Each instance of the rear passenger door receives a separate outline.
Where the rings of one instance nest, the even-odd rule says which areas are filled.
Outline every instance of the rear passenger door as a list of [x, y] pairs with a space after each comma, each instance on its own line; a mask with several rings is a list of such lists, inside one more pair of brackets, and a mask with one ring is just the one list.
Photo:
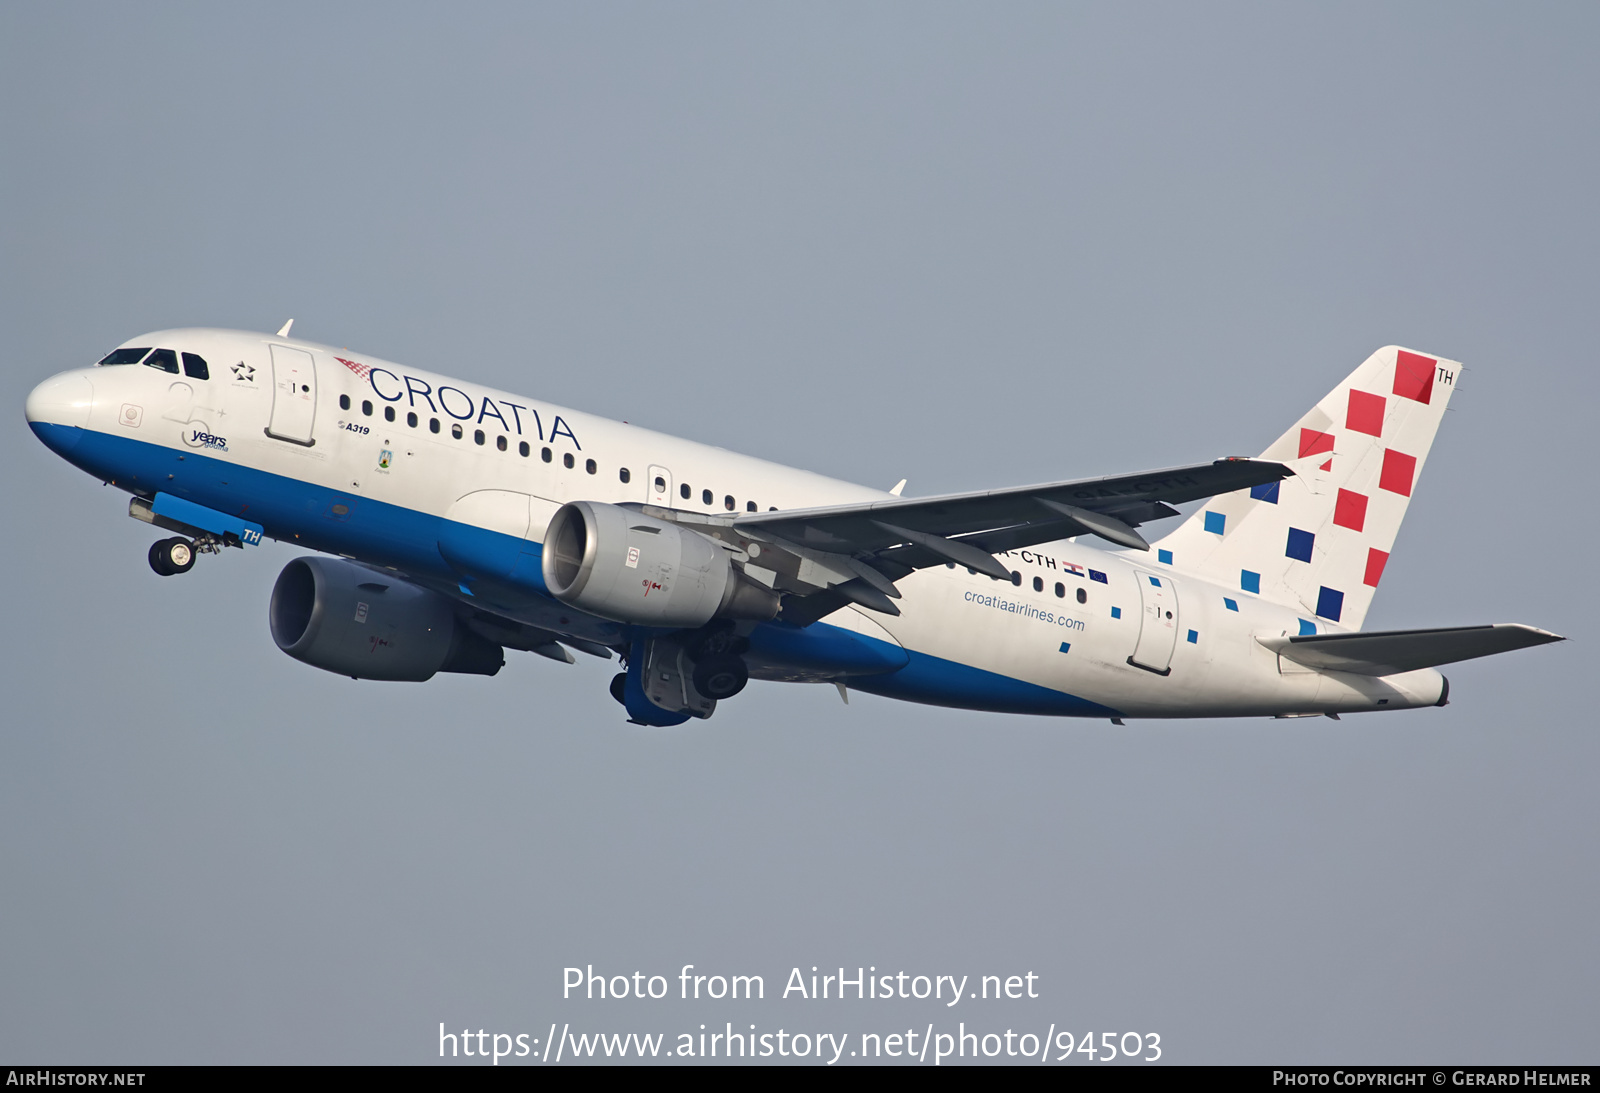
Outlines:
[[1158, 575], [1135, 569], [1142, 602], [1140, 630], [1135, 651], [1128, 659], [1128, 663], [1161, 675], [1168, 675], [1178, 629], [1178, 601], [1175, 587], [1169, 574]]

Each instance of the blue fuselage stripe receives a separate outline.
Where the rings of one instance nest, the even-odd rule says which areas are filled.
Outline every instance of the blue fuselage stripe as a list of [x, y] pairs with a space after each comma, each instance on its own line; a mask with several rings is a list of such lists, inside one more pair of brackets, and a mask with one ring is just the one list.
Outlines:
[[[34, 422], [30, 427], [47, 447], [83, 470], [128, 491], [148, 495], [160, 491], [261, 526], [271, 538], [398, 569], [436, 588], [454, 590], [465, 579], [486, 579], [488, 588], [508, 590], [573, 615], [577, 613], [548, 598], [539, 569], [540, 546], [508, 535], [239, 464], [98, 431]], [[881, 657], [869, 657], [883, 674], [849, 676], [851, 688], [925, 704], [994, 711], [1069, 716], [1117, 717], [1115, 710], [1076, 696], [819, 623], [804, 629], [799, 650], [793, 628], [775, 622], [761, 627], [774, 631], [763, 646], [794, 648], [794, 655], [814, 665], [833, 645], [849, 664], [844, 673], [861, 670], [862, 643], [883, 649]], [[453, 567], [440, 552], [440, 542], [450, 543]], [[617, 624], [596, 620], [599, 630], [618, 630]]]

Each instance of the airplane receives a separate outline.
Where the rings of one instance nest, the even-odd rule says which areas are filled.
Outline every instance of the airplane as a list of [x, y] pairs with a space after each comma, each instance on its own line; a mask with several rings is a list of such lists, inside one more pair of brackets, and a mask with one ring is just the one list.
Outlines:
[[[665, 727], [708, 716], [753, 680], [823, 683], [889, 698], [974, 710], [1093, 718], [1300, 717], [1444, 706], [1450, 695], [1443, 664], [1564, 639], [1520, 623], [1371, 632], [1361, 629], [1461, 367], [1457, 362], [1392, 345], [1376, 351], [1257, 458], [1234, 457], [1132, 474], [915, 498], [837, 480], [292, 336], [292, 320], [274, 335], [204, 328], [161, 330], [128, 340], [95, 364], [44, 380], [27, 396], [26, 417], [38, 439], [71, 464], [129, 494], [129, 515], [169, 534], [149, 547], [149, 566], [163, 577], [189, 572], [200, 557], [275, 540], [314, 551], [285, 565], [272, 589], [267, 621], [278, 648], [308, 665], [359, 680], [426, 681], [438, 672], [495, 675], [509, 648], [573, 664], [572, 650], [621, 661], [609, 689], [634, 724]], [[1205, 503], [1155, 543], [1137, 529], [1197, 500]]]

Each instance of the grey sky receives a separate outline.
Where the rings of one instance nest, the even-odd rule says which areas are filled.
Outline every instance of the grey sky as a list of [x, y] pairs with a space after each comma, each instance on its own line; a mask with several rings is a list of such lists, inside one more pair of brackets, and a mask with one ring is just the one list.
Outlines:
[[[940, 1025], [1157, 1031], [1174, 1062], [1595, 1061], [1599, 974], [1596, 745], [1588, 662], [1595, 322], [1600, 15], [1593, 5], [610, 5], [8, 5], [0, 7], [0, 379], [8, 522], [0, 797], [0, 1060], [67, 1062], [408, 1062], [434, 1059], [438, 1024], [543, 1035], [552, 1019], [593, 1031], [682, 1031], [724, 1022], [859, 1032]], [[144, 330], [190, 324], [273, 330], [293, 315], [298, 334], [878, 486], [909, 477], [908, 494], [986, 487], [1256, 453], [1379, 345], [1400, 343], [1467, 364], [1368, 623], [1371, 628], [1522, 620], [1578, 640], [1454, 668], [1448, 709], [1331, 720], [1105, 724], [928, 710], [815, 687], [754, 685], [706, 723], [653, 731], [629, 726], [604, 689], [613, 667], [516, 656], [499, 676], [391, 686], [333, 678], [276, 652], [264, 612], [286, 545], [206, 559], [182, 580], [153, 577], [124, 499], [48, 453], [21, 421], [26, 390]], [[1039, 972], [1042, 999], [959, 1007], [775, 1000], [793, 965], [963, 974]], [[609, 971], [763, 973], [770, 998], [756, 1005], [560, 1002], [561, 968], [590, 962]]]

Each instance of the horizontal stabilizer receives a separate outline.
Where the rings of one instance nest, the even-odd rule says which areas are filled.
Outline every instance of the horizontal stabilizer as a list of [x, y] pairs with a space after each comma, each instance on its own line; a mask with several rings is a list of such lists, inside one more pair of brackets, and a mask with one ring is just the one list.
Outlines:
[[1340, 633], [1287, 637], [1258, 637], [1259, 643], [1286, 658], [1308, 668], [1373, 676], [1386, 676], [1563, 640], [1562, 636], [1523, 624], [1493, 624], [1480, 626], [1357, 633]]

